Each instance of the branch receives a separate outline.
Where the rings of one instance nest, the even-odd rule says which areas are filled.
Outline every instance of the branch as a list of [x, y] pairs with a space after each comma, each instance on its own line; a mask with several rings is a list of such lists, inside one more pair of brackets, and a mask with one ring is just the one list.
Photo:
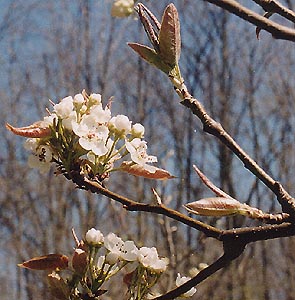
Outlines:
[[[211, 3], [226, 10], [235, 15], [259, 27], [272, 34], [273, 38], [280, 39], [286, 40], [295, 41], [295, 30], [278, 24], [268, 19], [241, 5], [233, 0], [203, 0]], [[288, 18], [293, 17], [289, 12]]]
[[203, 281], [218, 271], [226, 266], [232, 261], [241, 255], [244, 249], [245, 245], [235, 243], [234, 247], [229, 250], [224, 245], [224, 254], [220, 258], [210, 265], [202, 270], [194, 277], [179, 287], [165, 294], [154, 299], [155, 300], [169, 300], [174, 299], [178, 297], [192, 288], [196, 286]]
[[210, 133], [216, 137], [226, 146], [243, 162], [245, 167], [249, 170], [258, 178], [270, 189], [273, 191], [282, 207], [283, 211], [287, 213], [291, 216], [295, 217], [295, 201], [282, 186], [279, 182], [276, 181], [269, 175], [247, 154], [229, 134], [225, 131], [221, 124], [217, 122], [212, 118], [208, 114], [200, 102], [189, 94], [185, 85], [182, 84], [182, 90], [177, 90], [178, 94], [182, 99], [181, 104], [185, 106], [191, 110], [193, 114], [197, 116], [203, 124], [203, 128], [204, 132]]
[[79, 188], [91, 191], [92, 193], [101, 194], [114, 200], [122, 204], [126, 210], [131, 211], [142, 211], [154, 213], [166, 216], [170, 218], [178, 221], [204, 233], [208, 237], [214, 238], [218, 240], [222, 232], [222, 231], [214, 227], [189, 217], [179, 212], [162, 205], [157, 204], [157, 205], [146, 204], [137, 202], [115, 193], [103, 187], [102, 185], [95, 181], [92, 181], [83, 176], [78, 172], [73, 171], [70, 178]]
[[294, 23], [295, 23], [295, 12], [286, 7], [277, 1], [273, 0], [252, 0], [255, 2], [259, 5], [267, 12], [271, 12], [276, 13], [280, 15], [290, 21]]

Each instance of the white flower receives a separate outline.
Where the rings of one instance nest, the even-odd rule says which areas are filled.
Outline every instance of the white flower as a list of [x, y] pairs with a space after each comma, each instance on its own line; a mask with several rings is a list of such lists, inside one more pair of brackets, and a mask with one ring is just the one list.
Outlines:
[[106, 256], [106, 262], [111, 265], [112, 265], [116, 264], [119, 260], [120, 258], [119, 253], [111, 252], [109, 252]]
[[92, 93], [89, 97], [90, 106], [91, 105], [100, 104], [102, 103], [101, 96], [100, 94]]
[[133, 241], [126, 241], [121, 249], [121, 258], [122, 258], [127, 261], [133, 261], [137, 260], [138, 254], [138, 249]]
[[154, 247], [150, 248], [146, 247], [141, 247], [138, 251], [138, 261], [145, 267], [151, 269], [156, 272], [162, 272], [166, 270], [167, 266], [167, 261], [164, 259], [160, 259], [158, 256], [157, 249]]
[[83, 106], [81, 105], [84, 104], [85, 100], [82, 94], [80, 93], [81, 94], [77, 94], [74, 96], [73, 103], [79, 106]]
[[42, 125], [45, 127], [49, 127], [47, 126], [53, 125], [53, 121], [56, 117], [57, 119], [57, 115], [53, 113], [48, 116], [46, 116], [43, 118]]
[[[182, 276], [178, 273], [176, 280], [176, 286], [178, 287], [185, 283], [191, 279], [190, 277], [180, 277]], [[186, 293], [182, 294], [182, 297], [188, 298], [195, 294], [196, 292], [196, 288], [194, 287], [192, 288], [188, 291]]]
[[125, 134], [128, 134], [131, 130], [131, 121], [129, 121], [128, 117], [124, 115], [118, 115], [110, 119], [109, 124], [110, 128], [114, 128], [116, 130]]
[[118, 258], [128, 261], [133, 261], [137, 260], [137, 254], [138, 250], [133, 241], [127, 241], [125, 242], [119, 237], [113, 233], [109, 233], [105, 239], [105, 244], [104, 242], [105, 247], [111, 252], [107, 255], [107, 259], [111, 259], [113, 261], [120, 259]]
[[28, 138], [24, 143], [24, 148], [29, 151], [36, 152], [37, 146], [38, 148], [39, 139], [35, 138]]
[[139, 123], [137, 123], [133, 125], [131, 131], [132, 136], [136, 137], [137, 138], [143, 138], [145, 129], [144, 126]]
[[47, 146], [44, 145], [38, 146], [34, 149], [34, 144], [29, 140], [26, 147], [31, 148], [29, 149], [36, 153], [29, 156], [28, 159], [28, 163], [29, 167], [39, 169], [40, 173], [44, 174], [48, 172], [50, 168], [51, 164], [52, 157], [52, 153], [51, 149]]
[[95, 229], [96, 228], [91, 228], [91, 229], [87, 231], [85, 238], [85, 239], [88, 244], [99, 245], [103, 243], [104, 239], [103, 235], [100, 231]]
[[104, 244], [107, 250], [108, 249], [110, 252], [119, 253], [121, 248], [123, 247], [124, 243], [124, 241], [119, 237], [115, 234], [114, 233], [110, 233], [105, 237], [105, 241]]
[[131, 142], [125, 141], [126, 148], [130, 154], [131, 156], [132, 161], [143, 167], [147, 170], [151, 172], [155, 172], [156, 168], [152, 166], [147, 165], [146, 163], [158, 162], [157, 161], [157, 157], [155, 156], [150, 156], [146, 153], [147, 147], [146, 142], [141, 140], [138, 138], [134, 138]]
[[114, 17], [125, 17], [133, 13], [134, 1], [132, 0], [118, 0], [113, 3], [111, 11], [111, 15]]
[[79, 145], [86, 150], [90, 150], [96, 155], [102, 156], [107, 153], [108, 149], [106, 145], [106, 141], [108, 137], [109, 131], [107, 126], [98, 124], [95, 119], [92, 115], [85, 115], [80, 123], [81, 124], [73, 123], [73, 130], [76, 135], [80, 137], [79, 140]]
[[69, 130], [73, 130], [73, 127], [74, 125], [77, 121], [77, 115], [76, 111], [72, 111], [66, 119], [65, 117], [62, 121], [63, 126], [67, 129]]
[[54, 105], [54, 111], [59, 118], [63, 119], [69, 117], [74, 108], [73, 102], [73, 98], [71, 96], [67, 96], [69, 97], [63, 98], [60, 102], [60, 103]]
[[99, 256], [98, 258], [97, 265], [98, 269], [100, 269], [101, 271], [102, 267], [104, 272], [108, 272], [108, 276], [111, 276], [115, 274], [119, 271], [119, 267], [117, 265], [113, 265], [115, 264], [115, 262], [111, 264], [106, 258], [105, 256]]
[[94, 119], [97, 123], [102, 124], [106, 124], [111, 118], [111, 113], [110, 109], [106, 108], [107, 109], [103, 109], [101, 104], [98, 104], [91, 107], [90, 114]]

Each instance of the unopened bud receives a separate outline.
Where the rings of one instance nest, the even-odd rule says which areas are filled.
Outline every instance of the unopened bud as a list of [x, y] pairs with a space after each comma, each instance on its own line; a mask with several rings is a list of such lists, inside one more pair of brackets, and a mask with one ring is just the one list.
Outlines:
[[48, 275], [48, 281], [52, 295], [58, 299], [62, 300], [66, 300], [69, 299], [70, 293], [70, 289], [65, 282], [60, 276], [60, 275], [54, 272]]
[[78, 248], [76, 249], [75, 249], [72, 260], [72, 266], [75, 271], [79, 274], [84, 274], [85, 271], [87, 266], [88, 261], [87, 254], [85, 251], [79, 248]]

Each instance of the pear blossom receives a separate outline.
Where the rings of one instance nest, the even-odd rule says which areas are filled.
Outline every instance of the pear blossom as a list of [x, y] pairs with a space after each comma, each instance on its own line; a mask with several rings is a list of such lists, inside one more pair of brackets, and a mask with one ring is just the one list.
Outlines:
[[138, 138], [134, 138], [131, 142], [125, 141], [126, 148], [130, 154], [131, 156], [132, 161], [143, 167], [147, 170], [151, 172], [155, 172], [155, 168], [152, 166], [147, 165], [147, 163], [157, 162], [157, 157], [155, 156], [149, 156], [146, 151], [147, 147], [146, 142]]
[[84, 150], [90, 150], [96, 155], [102, 156], [102, 155], [106, 154], [109, 149], [106, 146], [106, 141], [108, 137], [109, 131], [107, 126], [98, 124], [95, 119], [92, 115], [86, 115], [79, 124], [74, 122], [73, 126], [73, 130], [76, 135], [79, 136], [79, 143]]
[[69, 117], [72, 112], [74, 108], [73, 100], [72, 96], [67, 96], [69, 97], [63, 98], [60, 102], [60, 103], [54, 105], [54, 111], [59, 118], [64, 119], [68, 117]]
[[132, 136], [134, 136], [136, 138], [143, 138], [145, 130], [144, 126], [142, 124], [138, 123], [137, 123], [133, 125], [131, 131]]
[[[48, 172], [50, 170], [52, 157], [53, 155], [51, 150], [49, 146], [41, 145], [34, 149], [32, 148], [32, 150], [36, 152], [35, 153], [29, 156], [28, 159], [28, 163], [29, 167], [39, 169], [40, 173], [44, 174]], [[29, 146], [33, 148], [33, 143]]]
[[128, 261], [133, 261], [137, 260], [137, 254], [138, 250], [136, 246], [133, 241], [127, 241], [125, 242], [119, 237], [113, 233], [109, 233], [105, 239], [104, 245], [110, 252], [108, 258], [110, 261], [110, 257], [114, 262], [117, 259], [122, 259]]
[[65, 117], [62, 121], [63, 126], [67, 129], [69, 130], [73, 130], [73, 127], [74, 125], [77, 121], [77, 115], [76, 111], [72, 111], [66, 119]]
[[36, 152], [36, 150], [39, 144], [39, 139], [35, 138], [28, 138], [24, 143], [24, 148], [29, 151], [34, 152]]
[[57, 119], [57, 115], [55, 113], [51, 113], [49, 116], [45, 116], [43, 119], [42, 124], [45, 128], [46, 127], [53, 125], [53, 120], [56, 119]]
[[115, 234], [113, 233], [109, 233], [105, 238], [104, 242], [104, 246], [111, 252], [120, 252], [120, 250], [124, 245], [124, 241], [119, 237]]
[[110, 119], [109, 123], [109, 127], [111, 131], [112, 129], [116, 131], [121, 132], [124, 134], [129, 134], [131, 130], [131, 121], [129, 121], [128, 117], [124, 115], [118, 115]]
[[91, 107], [91, 110], [89, 115], [93, 117], [96, 123], [103, 124], [107, 125], [107, 123], [111, 118], [111, 113], [110, 109], [107, 108], [103, 109], [101, 104], [96, 104]]
[[146, 247], [141, 247], [138, 251], [138, 259], [141, 264], [145, 267], [151, 269], [157, 273], [159, 273], [165, 271], [167, 267], [168, 262], [164, 259], [160, 259], [158, 256], [157, 249], [154, 247], [150, 248]]
[[89, 97], [89, 98], [90, 105], [99, 104], [99, 106], [102, 102], [101, 97], [101, 95], [96, 93], [92, 93]]
[[134, 0], [116, 0], [113, 4], [111, 10], [111, 15], [114, 17], [126, 17], [132, 14], [134, 5]]
[[87, 243], [90, 244], [95, 245], [99, 245], [103, 243], [104, 239], [104, 237], [102, 233], [98, 230], [94, 228], [91, 228], [91, 229], [87, 231], [85, 238]]
[[122, 258], [127, 261], [133, 261], [137, 260], [138, 256], [138, 249], [133, 241], [126, 241], [121, 249], [121, 258]]
[[74, 97], [73, 102], [75, 105], [82, 106], [82, 105], [85, 101], [85, 100], [82, 94], [80, 92], [78, 95], [77, 93]]
[[[183, 276], [183, 277], [178, 273], [176, 280], [176, 286], [178, 287], [182, 285], [191, 279], [192, 278], [188, 277]], [[182, 297], [187, 298], [192, 297], [196, 292], [196, 288], [194, 287], [192, 288], [188, 291], [181, 295]]]

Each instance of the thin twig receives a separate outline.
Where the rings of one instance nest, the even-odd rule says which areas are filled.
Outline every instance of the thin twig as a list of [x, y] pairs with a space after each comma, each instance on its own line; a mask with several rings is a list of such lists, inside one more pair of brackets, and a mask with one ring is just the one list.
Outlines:
[[266, 18], [245, 7], [233, 0], [202, 0], [208, 2], [209, 2], [228, 11], [233, 14], [259, 27], [272, 34], [273, 37], [277, 39], [289, 40], [295, 42], [295, 30], [281, 25]]
[[276, 13], [280, 15], [286, 19], [294, 23], [295, 23], [295, 12], [281, 4], [280, 2], [273, 0], [252, 0], [259, 5], [267, 12], [271, 12]]

